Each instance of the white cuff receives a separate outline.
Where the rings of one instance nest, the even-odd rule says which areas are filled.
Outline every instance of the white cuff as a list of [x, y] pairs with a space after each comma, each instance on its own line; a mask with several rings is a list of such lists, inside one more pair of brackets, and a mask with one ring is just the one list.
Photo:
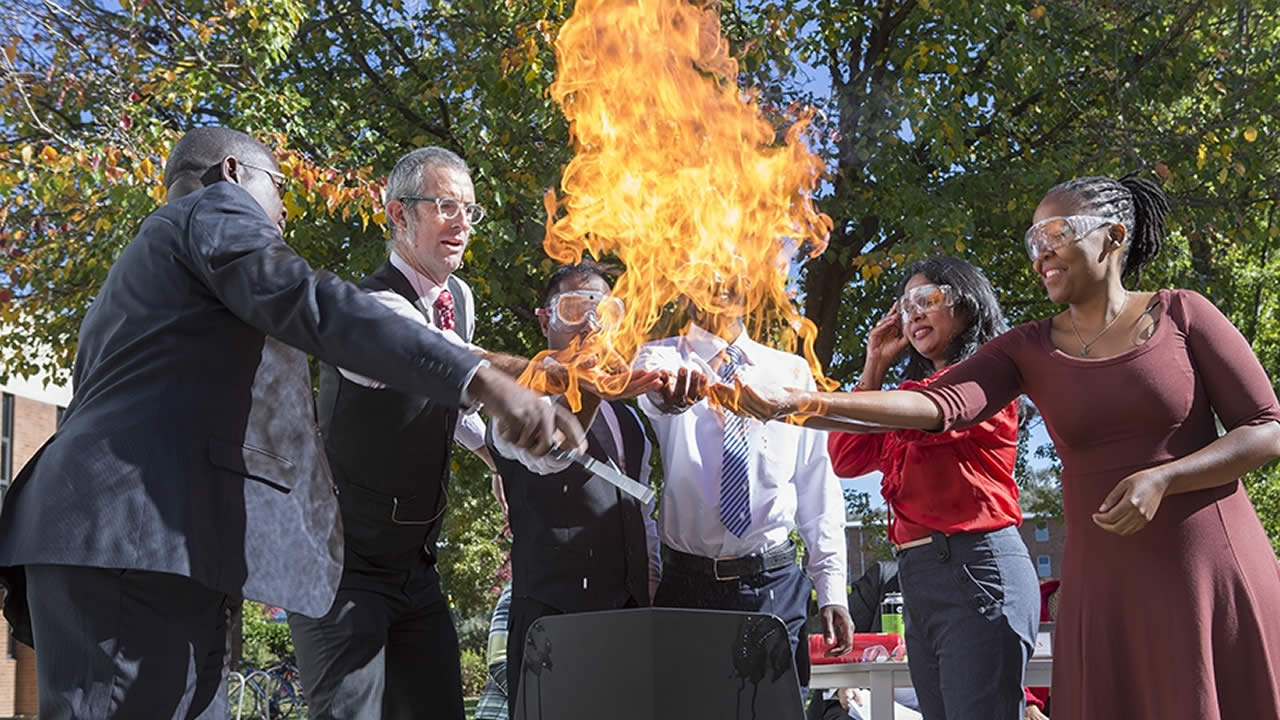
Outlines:
[[[495, 451], [505, 458], [516, 461], [534, 473], [541, 475], [551, 475], [565, 470], [573, 462], [568, 459], [558, 460], [549, 455], [538, 457], [533, 456], [525, 450], [516, 446], [508, 441], [497, 431], [496, 423], [489, 423], [489, 432], [492, 438], [492, 444]], [[544, 396], [540, 400], [550, 403], [555, 403], [555, 398]]]
[[848, 609], [848, 596], [846, 591], [844, 579], [839, 573], [829, 572], [813, 578], [813, 583], [817, 593], [818, 609], [824, 608], [829, 605], [833, 605]]

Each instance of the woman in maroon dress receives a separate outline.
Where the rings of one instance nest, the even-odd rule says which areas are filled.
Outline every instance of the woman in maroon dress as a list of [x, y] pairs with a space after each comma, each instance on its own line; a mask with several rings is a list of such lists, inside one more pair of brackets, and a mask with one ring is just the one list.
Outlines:
[[765, 418], [805, 412], [827, 422], [837, 418], [892, 427], [947, 431], [981, 422], [1024, 392], [1039, 407], [1061, 459], [1067, 535], [1054, 663], [1054, 720], [1131, 720], [1280, 718], [1280, 565], [1238, 478], [1280, 456], [1280, 406], [1269, 380], [1245, 339], [1207, 299], [1190, 290], [1130, 291], [1121, 282], [1153, 258], [1162, 244], [1167, 203], [1156, 185], [1138, 179], [1081, 178], [1052, 188], [1037, 208], [1025, 244], [1050, 299], [1067, 307], [1051, 318], [1020, 326], [988, 343], [926, 389], [884, 392], [759, 394], [745, 388], [737, 399], [722, 391], [719, 400]]

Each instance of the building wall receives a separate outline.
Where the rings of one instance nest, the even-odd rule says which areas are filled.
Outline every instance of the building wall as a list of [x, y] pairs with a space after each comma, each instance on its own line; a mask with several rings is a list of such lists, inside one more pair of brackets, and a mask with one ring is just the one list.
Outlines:
[[[1060, 519], [1042, 519], [1028, 514], [1020, 529], [1020, 533], [1027, 547], [1033, 564], [1037, 566], [1038, 577], [1042, 581], [1060, 578], [1064, 554], [1066, 534], [1064, 525]], [[1037, 537], [1037, 528], [1043, 528], [1041, 535]], [[1041, 539], [1047, 533], [1047, 539]], [[1043, 564], [1047, 558], [1047, 566]]]
[[[14, 395], [12, 461], [13, 474], [15, 478], [26, 463], [56, 429], [58, 407], [69, 401], [69, 393], [24, 385], [10, 385], [0, 389]], [[8, 624], [0, 621], [4, 636], [0, 644], [0, 718], [34, 716], [38, 708], [34, 652], [29, 647], [12, 641]]]

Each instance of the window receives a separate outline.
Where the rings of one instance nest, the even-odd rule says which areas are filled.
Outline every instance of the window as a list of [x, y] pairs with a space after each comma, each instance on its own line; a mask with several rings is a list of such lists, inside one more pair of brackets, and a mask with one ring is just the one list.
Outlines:
[[1036, 561], [1038, 573], [1039, 577], [1044, 578], [1052, 577], [1052, 561], [1050, 555], [1038, 555]]
[[1038, 522], [1035, 528], [1035, 540], [1038, 542], [1048, 542], [1050, 537], [1048, 524], [1045, 522]]
[[0, 503], [12, 479], [13, 420], [13, 410], [14, 398], [12, 394], [4, 393], [0, 407]]

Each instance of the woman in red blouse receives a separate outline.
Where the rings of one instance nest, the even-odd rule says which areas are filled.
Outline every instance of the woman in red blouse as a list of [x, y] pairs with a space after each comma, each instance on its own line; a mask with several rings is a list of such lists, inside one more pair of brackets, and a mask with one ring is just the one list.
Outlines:
[[[908, 429], [882, 434], [832, 433], [828, 442], [835, 473], [846, 478], [882, 471], [882, 493], [890, 511], [889, 536], [898, 557], [902, 595], [908, 616], [906, 640], [912, 679], [925, 719], [1021, 720], [1023, 713], [1023, 675], [1034, 645], [1039, 614], [1038, 582], [1028, 554], [1016, 528], [1022, 522], [1013, 472], [1017, 452], [1018, 408], [1016, 400], [974, 427], [937, 434]], [[903, 389], [926, 387], [1007, 327], [991, 285], [979, 270], [961, 259], [939, 256], [908, 267], [901, 298], [871, 332], [859, 390], [879, 390], [890, 367], [906, 352]]]

